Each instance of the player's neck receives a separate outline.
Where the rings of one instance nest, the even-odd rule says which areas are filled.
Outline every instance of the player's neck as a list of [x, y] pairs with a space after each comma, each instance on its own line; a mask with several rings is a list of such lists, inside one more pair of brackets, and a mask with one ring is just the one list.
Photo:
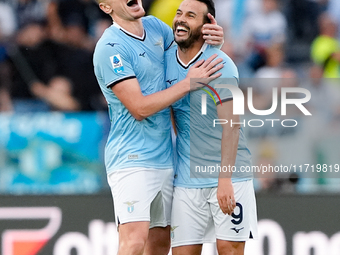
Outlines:
[[131, 21], [124, 20], [117, 17], [114, 19], [114, 23], [118, 24], [120, 27], [130, 33], [139, 37], [143, 37], [144, 33], [144, 29], [142, 21], [142, 19], [138, 19]]
[[190, 48], [182, 48], [178, 47], [178, 56], [181, 61], [186, 65], [193, 60], [200, 51], [202, 49], [204, 42], [198, 42], [198, 41], [193, 44], [192, 44]]

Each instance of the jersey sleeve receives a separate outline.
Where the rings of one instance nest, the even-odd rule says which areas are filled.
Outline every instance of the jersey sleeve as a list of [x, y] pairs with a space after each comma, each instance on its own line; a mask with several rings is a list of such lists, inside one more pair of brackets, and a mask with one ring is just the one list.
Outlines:
[[132, 67], [133, 58], [120, 44], [110, 45], [110, 43], [106, 44], [104, 43], [98, 51], [94, 59], [95, 71], [97, 78], [101, 79], [102, 83], [105, 87], [109, 88], [117, 84], [122, 81], [129, 79], [136, 78], [135, 72]]
[[209, 85], [210, 85], [214, 88], [217, 93], [218, 94], [214, 93], [213, 94], [217, 104], [219, 104], [221, 100], [222, 103], [233, 99], [233, 95], [231, 91], [229, 89], [225, 88], [217, 88], [216, 85], [218, 84], [231, 85], [237, 87], [239, 86], [238, 81], [239, 83], [239, 77], [237, 68], [233, 61], [227, 56], [225, 55], [223, 56], [218, 56], [223, 58], [225, 60], [223, 61], [224, 67], [218, 72], [222, 72], [222, 76], [219, 78], [212, 81]]

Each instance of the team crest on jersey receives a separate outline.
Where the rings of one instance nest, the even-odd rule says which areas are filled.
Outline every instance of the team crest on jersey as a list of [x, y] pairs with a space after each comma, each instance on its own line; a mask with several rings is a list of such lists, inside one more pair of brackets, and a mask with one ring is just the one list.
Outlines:
[[123, 203], [128, 205], [127, 210], [130, 214], [131, 213], [134, 211], [134, 204], [140, 201], [130, 201], [132, 202], [129, 201], [127, 202], [125, 202]]
[[163, 42], [163, 38], [161, 37], [155, 44], [155, 46], [159, 46], [164, 50]]
[[178, 226], [175, 226], [171, 227], [171, 239], [174, 239], [174, 231], [177, 227], [178, 229]]
[[112, 65], [115, 73], [118, 74], [124, 71], [124, 68], [122, 60], [119, 54], [113, 56], [111, 56], [110, 59]]

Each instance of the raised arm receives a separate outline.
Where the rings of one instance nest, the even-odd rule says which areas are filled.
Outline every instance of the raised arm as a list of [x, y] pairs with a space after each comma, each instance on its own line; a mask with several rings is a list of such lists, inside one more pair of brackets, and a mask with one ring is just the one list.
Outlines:
[[203, 25], [202, 31], [203, 37], [208, 44], [218, 46], [221, 48], [224, 42], [224, 35], [223, 28], [217, 24], [217, 23], [214, 17], [209, 13], [208, 14], [208, 18], [209, 18], [211, 23], [207, 23]]

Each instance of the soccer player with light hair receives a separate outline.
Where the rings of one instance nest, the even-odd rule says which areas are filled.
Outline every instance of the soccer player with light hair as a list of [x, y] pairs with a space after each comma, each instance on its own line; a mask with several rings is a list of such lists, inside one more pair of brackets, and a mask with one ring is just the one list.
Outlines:
[[[108, 103], [111, 126], [105, 150], [105, 162], [108, 179], [113, 198], [116, 221], [119, 226], [119, 255], [153, 254], [157, 255], [168, 254], [170, 246], [170, 219], [173, 185], [173, 175], [172, 150], [170, 134], [171, 127], [169, 106], [190, 91], [190, 77], [215, 79], [221, 75], [217, 72], [222, 66], [221, 59], [215, 60], [216, 55], [212, 56], [205, 61], [198, 62], [190, 69], [186, 78], [169, 89], [166, 89], [164, 66], [164, 52], [173, 46], [173, 36], [172, 29], [157, 18], [150, 16], [144, 17], [145, 13], [140, 0], [97, 0], [101, 10], [112, 17], [113, 25], [106, 29], [96, 46], [93, 59], [95, 72], [100, 87]], [[208, 43], [220, 45], [223, 40], [223, 32], [211, 16], [214, 23], [204, 28], [202, 32]]]

